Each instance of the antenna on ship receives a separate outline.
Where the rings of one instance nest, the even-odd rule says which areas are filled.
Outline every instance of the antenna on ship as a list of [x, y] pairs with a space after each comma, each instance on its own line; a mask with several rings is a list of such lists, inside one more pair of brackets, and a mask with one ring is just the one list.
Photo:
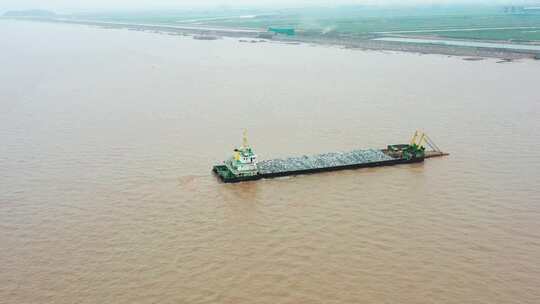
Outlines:
[[245, 128], [243, 131], [243, 135], [242, 148], [244, 148], [244, 149], [249, 147], [247, 136], [247, 132]]

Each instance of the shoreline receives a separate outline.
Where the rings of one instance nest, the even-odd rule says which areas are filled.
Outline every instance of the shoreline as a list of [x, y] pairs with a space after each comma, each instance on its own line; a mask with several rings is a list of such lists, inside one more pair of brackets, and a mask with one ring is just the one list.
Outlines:
[[[494, 58], [506, 61], [525, 59], [540, 60], [540, 51], [495, 48], [464, 46], [454, 46], [435, 44], [421, 44], [378, 40], [374, 40], [375, 37], [336, 37], [310, 36], [299, 34], [293, 37], [280, 36], [276, 35], [269, 36], [267, 31], [260, 29], [254, 29], [182, 26], [157, 24], [143, 24], [97, 21], [88, 20], [45, 18], [12, 18], [0, 17], [0, 20], [33, 21], [35, 22], [62, 23], [95, 26], [108, 29], [123, 29], [158, 33], [163, 34], [185, 36], [192, 36], [196, 39], [212, 40], [224, 37], [235, 38], [262, 39], [292, 44], [297, 43], [307, 43], [319, 45], [335, 46], [350, 49], [385, 51], [392, 51], [423, 54], [433, 54], [463, 57], [469, 60], [478, 60], [482, 58]], [[471, 39], [466, 41], [480, 41]], [[213, 39], [204, 39], [205, 36]]]

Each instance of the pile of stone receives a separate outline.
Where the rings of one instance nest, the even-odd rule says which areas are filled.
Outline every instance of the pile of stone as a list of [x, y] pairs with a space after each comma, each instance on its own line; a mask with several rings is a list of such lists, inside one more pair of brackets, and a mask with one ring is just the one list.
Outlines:
[[349, 152], [337, 152], [308, 156], [292, 157], [284, 159], [277, 159], [262, 161], [258, 163], [258, 169], [261, 174], [284, 172], [323, 168], [343, 166], [360, 164], [383, 161], [392, 160], [393, 158], [376, 149], [369, 149], [365, 150], [356, 150]]

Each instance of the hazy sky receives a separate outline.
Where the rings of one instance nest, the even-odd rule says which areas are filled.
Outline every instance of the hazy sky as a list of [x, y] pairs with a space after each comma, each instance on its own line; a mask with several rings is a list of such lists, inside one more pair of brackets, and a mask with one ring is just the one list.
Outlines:
[[0, 0], [0, 10], [38, 8], [56, 10], [66, 10], [105, 9], [115, 9], [168, 8], [197, 7], [206, 6], [266, 6], [270, 5], [281, 6], [331, 5], [342, 4], [373, 4], [377, 5], [396, 4], [437, 4], [468, 3], [475, 4], [479, 3], [496, 4], [505, 4], [510, 2], [522, 4], [524, 3], [535, 4], [540, 3], [540, 0], [451, 0], [332, 0], [334, 1], [326, 0]]

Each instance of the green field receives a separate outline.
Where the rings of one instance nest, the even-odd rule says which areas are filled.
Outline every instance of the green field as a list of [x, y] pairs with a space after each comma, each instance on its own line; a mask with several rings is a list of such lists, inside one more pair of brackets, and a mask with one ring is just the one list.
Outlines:
[[489, 40], [498, 40], [513, 41], [517, 42], [522, 41], [526, 42], [535, 41], [540, 41], [540, 26], [535, 29], [522, 29], [500, 30], [490, 30], [468, 31], [454, 31], [441, 33], [439, 32], [424, 32], [420, 35], [430, 35], [448, 38], [461, 39]]
[[[94, 14], [80, 14], [73, 17], [100, 21], [199, 26], [220, 26], [224, 27], [265, 29], [269, 27], [292, 27], [304, 35], [355, 36], [392, 35], [396, 34], [436, 36], [450, 38], [529, 41], [540, 41], [540, 10], [518, 10], [510, 12], [502, 6], [444, 6], [384, 8], [361, 6], [344, 6], [328, 8], [264, 9], [224, 9], [153, 12], [114, 12]], [[462, 31], [458, 29], [477, 29], [473, 31]], [[418, 31], [413, 33], [398, 33], [404, 31]], [[456, 30], [440, 32], [436, 30]]]

